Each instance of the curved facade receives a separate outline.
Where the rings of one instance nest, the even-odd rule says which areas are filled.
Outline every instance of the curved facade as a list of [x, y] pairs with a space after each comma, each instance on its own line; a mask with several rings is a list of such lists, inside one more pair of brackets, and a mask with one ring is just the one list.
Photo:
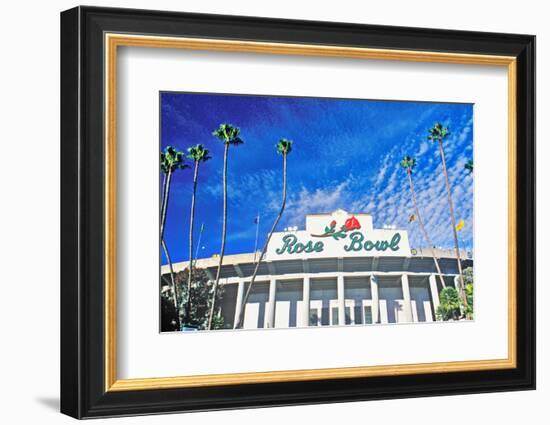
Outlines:
[[[437, 274], [432, 251], [438, 259], [445, 285], [458, 285], [458, 268], [454, 250], [410, 248], [407, 231], [391, 228], [375, 229], [369, 214], [352, 214], [339, 209], [331, 214], [313, 214], [306, 216], [306, 229], [273, 233], [245, 309], [244, 329], [421, 322], [435, 321], [435, 312], [439, 303], [439, 294], [443, 286]], [[243, 307], [242, 302], [260, 252], [224, 256], [220, 283], [225, 288], [220, 308], [227, 327], [231, 329]], [[196, 267], [204, 269], [210, 279], [215, 279], [219, 256], [196, 260]], [[472, 252], [461, 252], [462, 268], [473, 266]], [[175, 271], [186, 269], [188, 262], [174, 264]], [[167, 266], [162, 266], [162, 273], [168, 273]]]

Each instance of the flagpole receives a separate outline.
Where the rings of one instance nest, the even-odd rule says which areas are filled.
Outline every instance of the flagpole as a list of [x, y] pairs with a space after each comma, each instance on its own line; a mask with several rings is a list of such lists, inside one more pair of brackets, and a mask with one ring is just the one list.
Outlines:
[[255, 238], [254, 257], [254, 262], [256, 262], [257, 250], [258, 242], [259, 230], [259, 226], [260, 220], [259, 211], [257, 212], [256, 221], [256, 234]]
[[197, 245], [196, 249], [195, 258], [195, 262], [196, 264], [196, 260], [197, 262], [200, 247], [202, 234], [204, 229], [204, 223], [202, 223], [200, 229], [200, 231]]
[[[459, 222], [456, 227], [458, 233], [459, 232], [465, 227], [465, 224], [464, 219], [460, 219]], [[464, 247], [460, 240], [457, 237], [459, 248], [459, 253], [461, 248], [465, 253], [467, 251]]]

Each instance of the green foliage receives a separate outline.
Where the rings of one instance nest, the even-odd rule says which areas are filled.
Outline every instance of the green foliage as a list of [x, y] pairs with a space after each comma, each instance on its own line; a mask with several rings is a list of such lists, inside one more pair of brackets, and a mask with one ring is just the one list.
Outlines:
[[[177, 328], [176, 312], [175, 308], [171, 294], [170, 286], [168, 284], [163, 284], [161, 292], [161, 332], [167, 332], [179, 330]], [[170, 277], [167, 277], [165, 283], [167, 283]]]
[[461, 309], [462, 303], [458, 291], [453, 287], [449, 286], [442, 289], [440, 293], [440, 304], [436, 311], [436, 316], [437, 320], [441, 320], [445, 321], [450, 320], [458, 320], [461, 316]]
[[468, 160], [464, 166], [464, 168], [470, 173], [468, 174], [472, 174], [472, 173], [474, 169], [474, 165], [473, 160]]
[[160, 164], [162, 172], [167, 173], [170, 171], [173, 171], [177, 169], [184, 169], [189, 167], [184, 162], [185, 160], [184, 153], [171, 146], [167, 146], [164, 151], [160, 153]]
[[238, 145], [245, 142], [239, 137], [240, 133], [240, 129], [230, 124], [223, 123], [211, 134], [216, 137], [220, 140], [225, 144], [229, 144]]
[[473, 286], [473, 269], [472, 267], [468, 267], [463, 270], [463, 277], [465, 284], [472, 284]]
[[411, 157], [407, 155], [408, 156], [404, 156], [403, 158], [400, 162], [401, 167], [405, 169], [410, 169], [412, 170], [416, 165], [416, 159]]
[[468, 319], [473, 319], [474, 314], [473, 297], [474, 288], [473, 269], [472, 267], [467, 267], [469, 268], [464, 269], [463, 274], [467, 304], [465, 307], [465, 314]]
[[286, 139], [283, 138], [279, 140], [279, 141], [276, 145], [277, 152], [282, 155], [288, 154], [291, 152], [292, 148], [293, 141]]
[[474, 289], [474, 281], [473, 268], [469, 267], [463, 270], [463, 277], [467, 302], [466, 306], [458, 292], [454, 287], [449, 287], [443, 288], [440, 294], [440, 304], [436, 312], [436, 316], [437, 320], [457, 320], [461, 318], [474, 319], [474, 307], [473, 303]]
[[[188, 323], [183, 323], [186, 318], [185, 309], [187, 305], [187, 295], [188, 269], [175, 273], [175, 279], [176, 287], [180, 309], [180, 323], [187, 327], [202, 330], [207, 329], [208, 318], [213, 297], [213, 283], [208, 278], [204, 270], [199, 268], [193, 267], [191, 285], [191, 308]], [[173, 305], [169, 274], [162, 277], [164, 286], [161, 292], [161, 304], [163, 331], [177, 330], [169, 327], [176, 323], [174, 315], [175, 311]], [[213, 318], [213, 324], [212, 329], [220, 329], [225, 327], [224, 319], [219, 312]], [[220, 303], [224, 293], [223, 286], [219, 286], [216, 296], [216, 305], [220, 305]], [[163, 328], [166, 324], [167, 329]]]
[[187, 151], [188, 153], [187, 158], [195, 162], [204, 162], [212, 158], [209, 155], [209, 150], [205, 148], [202, 144], [198, 144], [188, 148]]
[[433, 141], [433, 142], [437, 141], [441, 141], [446, 138], [450, 135], [450, 132], [447, 127], [443, 127], [442, 123], [436, 122], [432, 128], [428, 130], [429, 135], [428, 135], [427, 139]]

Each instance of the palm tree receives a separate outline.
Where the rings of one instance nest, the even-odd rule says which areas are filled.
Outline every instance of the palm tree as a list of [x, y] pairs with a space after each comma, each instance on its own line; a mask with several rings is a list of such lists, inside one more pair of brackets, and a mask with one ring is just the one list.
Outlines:
[[209, 152], [202, 144], [198, 144], [189, 148], [187, 158], [194, 161], [194, 167], [193, 188], [191, 205], [189, 237], [189, 269], [187, 287], [186, 322], [188, 322], [190, 317], [191, 301], [191, 283], [192, 277], [193, 255], [193, 236], [194, 216], [196, 192], [199, 164], [210, 159]]
[[464, 288], [464, 282], [461, 263], [456, 224], [450, 186], [448, 176], [443, 146], [443, 140], [447, 138], [450, 133], [447, 127], [444, 127], [441, 123], [437, 122], [429, 131], [428, 140], [434, 142], [438, 142], [445, 180], [448, 201], [450, 210], [451, 222], [454, 240], [460, 283], [460, 291], [465, 305], [467, 305], [467, 300]]
[[474, 164], [472, 159], [468, 160], [464, 166], [464, 168], [470, 173], [468, 174], [472, 174], [474, 169]]
[[227, 162], [229, 146], [232, 145], [239, 145], [245, 142], [239, 137], [241, 129], [226, 123], [222, 123], [212, 134], [224, 143], [223, 177], [223, 219], [222, 230], [221, 247], [219, 255], [219, 262], [217, 270], [216, 277], [213, 288], [213, 299], [209, 316], [207, 329], [211, 329], [214, 314], [216, 297], [224, 255], [226, 234], [227, 214]]
[[281, 208], [275, 220], [269, 233], [255, 267], [251, 280], [244, 297], [243, 298], [241, 311], [237, 322], [235, 328], [242, 327], [246, 305], [250, 295], [252, 287], [255, 281], [262, 259], [265, 255], [269, 242], [284, 211], [286, 203], [287, 185], [287, 155], [291, 152], [293, 141], [285, 139], [280, 139], [276, 146], [277, 152], [283, 156], [283, 191]]
[[160, 238], [163, 238], [166, 219], [170, 188], [172, 175], [175, 170], [189, 168], [184, 162], [184, 153], [171, 146], [167, 146], [164, 151], [160, 155], [160, 166], [163, 173], [163, 186], [162, 190], [163, 192], [161, 204]]
[[168, 146], [160, 155], [160, 167], [163, 174], [162, 193], [160, 212], [160, 238], [162, 247], [169, 266], [172, 288], [172, 294], [174, 306], [176, 313], [176, 324], [179, 330], [179, 309], [173, 267], [167, 246], [164, 239], [164, 231], [167, 214], [167, 209], [169, 198], [170, 187], [172, 174], [175, 170], [188, 168], [188, 166], [184, 164], [184, 157], [183, 152], [179, 151], [171, 146]]
[[444, 281], [440, 267], [431, 241], [426, 230], [421, 216], [419, 210], [417, 203], [416, 197], [416, 193], [414, 189], [412, 178], [412, 171], [416, 164], [416, 160], [409, 156], [405, 156], [400, 162], [401, 167], [407, 171], [408, 180], [416, 216], [418, 220], [421, 230], [426, 241], [431, 250], [435, 265], [437, 271], [443, 288], [446, 286]]

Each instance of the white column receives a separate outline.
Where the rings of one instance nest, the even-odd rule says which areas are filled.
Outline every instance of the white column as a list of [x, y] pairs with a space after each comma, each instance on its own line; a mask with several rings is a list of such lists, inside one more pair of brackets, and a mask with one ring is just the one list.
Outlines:
[[404, 300], [404, 308], [405, 320], [408, 322], [413, 322], [412, 309], [410, 293], [408, 275], [403, 273], [401, 276], [401, 281]]
[[276, 293], [276, 286], [277, 282], [276, 279], [271, 279], [269, 289], [269, 296], [267, 308], [267, 314], [266, 327], [271, 328], [275, 327], [275, 315]]
[[303, 294], [302, 309], [301, 326], [305, 327], [309, 326], [310, 304], [310, 277], [306, 275], [303, 279]]
[[372, 319], [374, 324], [380, 323], [379, 314], [379, 300], [378, 281], [377, 276], [372, 275], [370, 278], [371, 291], [372, 305], [371, 309], [372, 313]]
[[240, 278], [238, 281], [238, 283], [236, 299], [235, 314], [234, 319], [234, 327], [236, 326], [240, 316], [242, 308], [242, 303], [244, 292], [244, 286], [245, 284], [244, 279]]
[[337, 275], [337, 285], [338, 307], [338, 325], [346, 325], [345, 316], [345, 304], [344, 275]]
[[431, 295], [433, 302], [434, 313], [435, 312], [435, 310], [436, 312], [440, 302], [439, 301], [439, 293], [438, 289], [436, 275], [432, 273], [429, 277], [429, 282]]

